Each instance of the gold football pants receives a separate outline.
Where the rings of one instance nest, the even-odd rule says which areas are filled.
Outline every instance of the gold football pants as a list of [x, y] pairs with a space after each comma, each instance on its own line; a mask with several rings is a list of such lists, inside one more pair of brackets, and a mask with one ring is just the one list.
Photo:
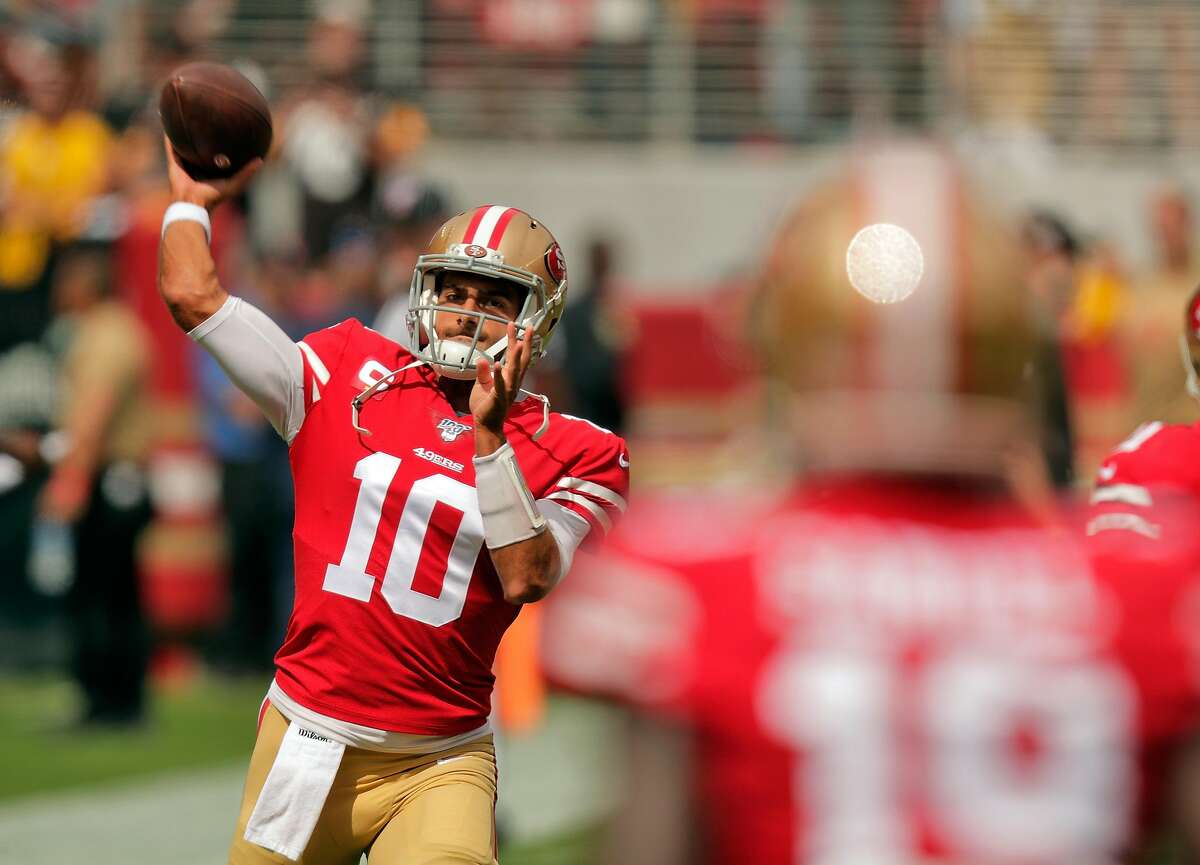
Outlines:
[[[312, 836], [300, 860], [300, 865], [357, 865], [365, 851], [370, 865], [496, 865], [494, 818], [497, 773], [492, 738], [488, 736], [470, 743], [430, 755], [407, 756], [347, 747]], [[243, 839], [245, 828], [274, 761], [289, 722], [274, 706], [267, 706], [248, 770], [239, 818], [229, 858], [230, 865], [260, 865], [292, 861]]]

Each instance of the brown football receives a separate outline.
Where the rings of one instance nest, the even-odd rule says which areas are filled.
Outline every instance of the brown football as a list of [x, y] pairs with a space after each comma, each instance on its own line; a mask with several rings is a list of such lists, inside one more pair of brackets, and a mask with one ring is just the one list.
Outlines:
[[180, 164], [191, 177], [201, 180], [219, 179], [232, 176], [249, 161], [266, 155], [272, 140], [272, 124], [269, 106], [261, 92], [243, 75], [231, 67], [212, 62], [194, 62], [180, 67], [172, 72], [161, 91], [159, 105], [161, 122]]

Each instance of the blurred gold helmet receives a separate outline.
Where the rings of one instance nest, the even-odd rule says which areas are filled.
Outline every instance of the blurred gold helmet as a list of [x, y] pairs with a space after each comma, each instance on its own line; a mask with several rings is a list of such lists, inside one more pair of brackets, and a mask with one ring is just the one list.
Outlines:
[[[565, 306], [567, 283], [565, 258], [557, 241], [544, 225], [522, 210], [498, 205], [485, 205], [460, 213], [441, 225], [416, 262], [411, 285], [407, 319], [410, 351], [446, 377], [468, 380], [476, 376], [475, 362], [480, 356], [499, 362], [508, 344], [505, 338], [483, 351], [477, 345], [439, 339], [433, 326], [437, 311], [452, 311], [462, 315], [463, 309], [437, 305], [439, 275], [447, 270], [471, 273], [515, 283], [525, 290], [525, 299], [516, 319], [519, 339], [526, 329], [534, 330], [532, 363], [543, 356]], [[482, 312], [469, 312], [481, 319], [505, 320]]]
[[[1033, 334], [1015, 233], [989, 206], [967, 189], [959, 166], [946, 150], [923, 142], [893, 142], [858, 151], [837, 178], [816, 188], [786, 219], [772, 242], [760, 280], [758, 338], [765, 351], [768, 376], [791, 416], [783, 427], [799, 449], [802, 462], [812, 468], [968, 474], [1004, 471], [1004, 455], [1017, 440], [1034, 440], [1027, 407]], [[883, 222], [904, 226], [922, 246], [926, 268], [915, 293], [895, 304], [874, 304], [851, 288], [846, 272], [846, 249], [860, 227]]]

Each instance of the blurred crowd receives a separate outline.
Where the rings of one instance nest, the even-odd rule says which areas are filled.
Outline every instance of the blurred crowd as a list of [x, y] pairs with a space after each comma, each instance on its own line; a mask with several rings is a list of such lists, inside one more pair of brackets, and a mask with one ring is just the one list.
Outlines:
[[[510, 140], [635, 142], [653, 140], [764, 144], [838, 140], [853, 130], [888, 122], [1001, 142], [1035, 153], [1050, 144], [1188, 147], [1200, 133], [1200, 90], [1194, 70], [1200, 14], [1187, 0], [1154, 0], [1150, 15], [1115, 0], [1033, 3], [1017, 0], [671, 0], [402, 0], [387, 4], [360, 0], [323, 0], [298, 6], [278, 0], [179, 0], [156, 4], [13, 0], [7, 34], [20, 34], [26, 22], [52, 13], [86, 23], [100, 40], [98, 75], [91, 79], [104, 100], [135, 106], [142, 86], [170, 65], [170, 55], [213, 50], [223, 58], [254, 58], [287, 101], [321, 69], [371, 92], [418, 101], [440, 135]], [[0, 97], [17, 94], [22, 60], [9, 59], [0, 71]], [[365, 154], [361, 143], [347, 151], [338, 184], [352, 183], [351, 162]], [[319, 194], [333, 196], [331, 177]]]
[[1127, 431], [1142, 422], [1191, 423], [1195, 418], [1194, 400], [1182, 386], [1178, 341], [1181, 312], [1197, 280], [1195, 209], [1189, 189], [1165, 181], [1143, 204], [1145, 230], [1153, 242], [1153, 259], [1146, 267], [1133, 269], [1126, 265], [1108, 237], [1088, 237], [1071, 226], [1066, 219], [1044, 209], [1029, 214], [1022, 227], [1028, 288], [1055, 346], [1062, 377], [1062, 405], [1049, 409], [1064, 437], [1055, 448], [1060, 465], [1053, 472], [1057, 479], [1073, 478], [1077, 487], [1086, 491], [1102, 458]]

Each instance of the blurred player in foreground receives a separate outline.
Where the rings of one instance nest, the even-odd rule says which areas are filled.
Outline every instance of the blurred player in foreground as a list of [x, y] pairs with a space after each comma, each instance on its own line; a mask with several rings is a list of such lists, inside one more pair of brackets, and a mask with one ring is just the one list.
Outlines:
[[[552, 677], [571, 688], [627, 701], [643, 719], [610, 862], [739, 865], [949, 863], [1044, 865], [1111, 862], [1125, 841], [1133, 810], [1135, 694], [1107, 646], [1112, 611], [1092, 579], [1081, 546], [1063, 526], [1048, 527], [1044, 464], [1037, 452], [1037, 422], [1028, 411], [1033, 341], [1013, 239], [941, 150], [903, 144], [860, 154], [848, 173], [811, 195], [782, 227], [764, 264], [751, 343], [765, 357], [778, 391], [772, 425], [781, 448], [780, 471], [799, 466], [802, 480], [780, 493], [731, 498], [728, 492], [639, 500], [602, 555], [584, 561], [547, 608], [544, 662]], [[851, 290], [842, 267], [848, 243], [858, 227], [876, 221], [905, 226], [924, 248], [926, 274], [913, 296], [901, 303], [875, 306]]]
[[544, 400], [522, 397], [521, 380], [552, 334], [565, 303], [566, 273], [562, 252], [548, 230], [523, 211], [491, 205], [470, 210], [444, 223], [415, 265], [406, 348], [350, 319], [293, 343], [267, 316], [219, 286], [206, 240], [208, 211], [247, 182], [252, 166], [227, 183], [193, 182], [173, 160], [167, 146], [173, 203], [164, 221], [158, 286], [177, 323], [215, 357], [289, 444], [296, 498], [295, 545], [296, 601], [261, 720], [229, 861], [239, 864], [290, 860], [312, 865], [355, 863], [364, 851], [371, 863], [493, 862], [496, 765], [488, 720], [496, 645], [523, 603], [541, 599], [562, 578], [585, 535], [607, 531], [625, 504], [629, 463], [623, 440], [582, 420], [551, 413]]
[[[1200, 862], [1200, 821], [1195, 794], [1200, 787], [1200, 771], [1195, 738], [1200, 722], [1200, 462], [1200, 425], [1145, 423], [1109, 454], [1098, 470], [1086, 524], [1087, 546], [1097, 577], [1118, 600], [1119, 617], [1116, 646], [1135, 683], [1143, 710], [1138, 717], [1139, 761], [1143, 794], [1139, 811], [1146, 836], [1164, 838], [1181, 846], [1185, 863]], [[1180, 335], [1188, 393], [1200, 400], [1200, 290], [1186, 301], [1183, 331]]]

